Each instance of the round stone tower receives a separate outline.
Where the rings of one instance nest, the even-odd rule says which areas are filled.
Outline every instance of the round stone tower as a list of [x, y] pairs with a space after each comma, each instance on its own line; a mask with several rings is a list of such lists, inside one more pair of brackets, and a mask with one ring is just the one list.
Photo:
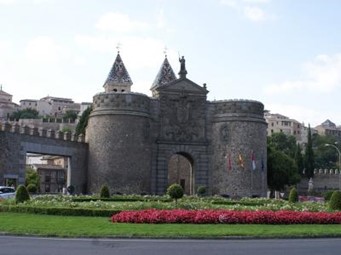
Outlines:
[[90, 115], [86, 132], [86, 139], [89, 145], [88, 186], [89, 192], [99, 192], [101, 185], [107, 185], [112, 193], [118, 192], [123, 193], [150, 193], [151, 145], [149, 134], [150, 124], [150, 99], [146, 95], [130, 92], [130, 87], [132, 83], [128, 73], [125, 68], [119, 53], [104, 85], [106, 92], [100, 93], [94, 96], [93, 101], [93, 110]]
[[264, 107], [262, 103], [256, 101], [244, 100], [228, 100], [224, 101], [219, 101], [211, 102], [209, 108], [210, 118], [212, 122], [210, 135], [211, 145], [211, 185], [213, 194], [227, 194], [231, 196], [245, 197], [258, 196], [265, 196], [267, 189], [267, 175], [266, 162], [267, 154], [266, 147], [267, 125], [264, 116]]

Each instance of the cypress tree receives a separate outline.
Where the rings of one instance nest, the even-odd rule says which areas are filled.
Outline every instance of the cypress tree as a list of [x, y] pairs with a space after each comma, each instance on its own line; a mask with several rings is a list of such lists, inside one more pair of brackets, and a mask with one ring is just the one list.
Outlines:
[[303, 176], [304, 163], [303, 154], [302, 156], [302, 151], [301, 147], [299, 143], [297, 143], [295, 156], [295, 160], [299, 174], [301, 175], [299, 176]]
[[305, 152], [305, 161], [304, 159], [305, 165], [305, 174], [307, 178], [312, 178], [314, 175], [314, 169], [315, 165], [314, 154], [312, 146], [312, 142], [311, 131], [310, 124], [308, 127], [308, 139]]
[[76, 135], [80, 135], [81, 134], [85, 135], [85, 131], [88, 123], [89, 116], [92, 110], [92, 106], [90, 107], [89, 107], [83, 112], [77, 125], [75, 131]]

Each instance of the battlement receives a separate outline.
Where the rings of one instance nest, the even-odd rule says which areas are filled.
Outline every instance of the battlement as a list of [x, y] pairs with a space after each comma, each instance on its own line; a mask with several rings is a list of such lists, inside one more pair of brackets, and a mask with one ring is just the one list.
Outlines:
[[121, 93], [117, 92], [105, 92], [96, 94], [93, 98], [93, 111], [92, 116], [100, 113], [101, 112], [104, 114], [123, 114], [121, 113], [130, 114], [140, 114], [149, 115], [151, 107], [151, 102], [150, 98], [146, 95], [140, 93], [124, 92]]
[[226, 100], [216, 101], [210, 102], [212, 108], [212, 113], [217, 120], [230, 120], [240, 118], [258, 121], [265, 122], [264, 115], [264, 105], [260, 102], [252, 100], [239, 100]]
[[314, 169], [314, 174], [317, 175], [338, 175], [340, 173], [338, 169]]
[[0, 123], [0, 131], [5, 132], [18, 133], [16, 134], [44, 137], [52, 139], [55, 139], [68, 141], [84, 143], [85, 142], [85, 138], [83, 134], [79, 135], [80, 136], [75, 135], [75, 133], [68, 132], [56, 131], [52, 129], [46, 129], [39, 127], [30, 127], [26, 125], [22, 126], [17, 123], [13, 124], [8, 123], [10, 122], [6, 122], [4, 123]]

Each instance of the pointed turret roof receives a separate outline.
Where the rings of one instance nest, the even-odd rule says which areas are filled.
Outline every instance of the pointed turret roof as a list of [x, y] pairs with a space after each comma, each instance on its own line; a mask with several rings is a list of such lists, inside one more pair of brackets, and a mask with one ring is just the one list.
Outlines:
[[173, 70], [171, 66], [168, 61], [167, 56], [165, 56], [165, 58], [159, 71], [152, 85], [151, 89], [164, 85], [177, 79]]
[[109, 86], [113, 86], [120, 85], [120, 86], [124, 85], [131, 86], [133, 83], [127, 71], [119, 53], [118, 51], [115, 61], [103, 86], [105, 87]]

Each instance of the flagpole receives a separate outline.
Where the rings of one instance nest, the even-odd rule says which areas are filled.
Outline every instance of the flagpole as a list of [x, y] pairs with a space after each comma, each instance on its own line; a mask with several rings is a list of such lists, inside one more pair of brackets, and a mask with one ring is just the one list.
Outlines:
[[251, 198], [252, 196], [253, 191], [252, 193], [253, 190], [253, 171], [251, 166], [251, 172], [250, 170], [251, 174], [251, 185], [250, 190], [251, 188], [250, 192], [251, 194], [250, 193]]

